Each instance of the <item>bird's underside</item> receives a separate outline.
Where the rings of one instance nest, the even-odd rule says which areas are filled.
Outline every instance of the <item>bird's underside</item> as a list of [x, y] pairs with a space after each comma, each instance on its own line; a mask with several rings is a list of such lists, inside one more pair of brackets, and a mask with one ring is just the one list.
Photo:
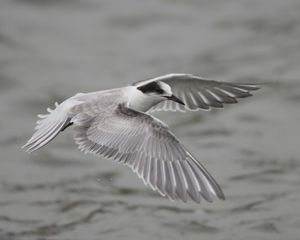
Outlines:
[[[74, 124], [74, 138], [80, 150], [86, 153], [93, 153], [129, 166], [145, 183], [162, 195], [172, 199], [180, 199], [185, 202], [189, 199], [199, 203], [202, 198], [211, 202], [214, 196], [221, 199], [225, 199], [223, 192], [215, 180], [201, 164], [177, 139], [169, 130], [166, 124], [146, 113], [130, 108], [127, 103], [127, 88], [121, 88], [112, 90], [76, 95], [60, 104], [53, 110], [49, 109], [49, 114], [38, 116], [42, 119], [37, 122], [36, 131], [24, 147], [30, 152], [38, 150], [67, 128]], [[252, 96], [250, 92], [259, 89], [256, 85], [248, 84], [230, 83], [206, 80], [189, 74], [170, 74], [150, 80], [134, 83], [130, 89], [130, 94], [135, 94], [131, 90], [157, 81], [167, 83], [171, 88], [173, 93], [184, 102], [185, 107], [167, 100], [152, 107], [149, 111], [180, 111], [216, 108], [221, 108], [227, 103], [237, 103], [237, 98]]]

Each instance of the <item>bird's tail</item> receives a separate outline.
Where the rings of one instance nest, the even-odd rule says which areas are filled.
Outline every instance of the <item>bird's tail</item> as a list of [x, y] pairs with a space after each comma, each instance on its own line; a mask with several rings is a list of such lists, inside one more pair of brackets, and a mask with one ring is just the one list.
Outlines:
[[22, 148], [26, 148], [26, 151], [30, 153], [35, 151], [46, 145], [48, 143], [53, 139], [62, 131], [71, 124], [70, 121], [71, 119], [68, 113], [70, 108], [66, 109], [66, 102], [60, 103], [62, 104], [55, 103], [55, 108], [53, 109], [47, 108], [48, 114], [42, 115], [38, 115], [39, 119], [36, 124], [35, 130], [36, 130], [32, 137], [28, 141]]

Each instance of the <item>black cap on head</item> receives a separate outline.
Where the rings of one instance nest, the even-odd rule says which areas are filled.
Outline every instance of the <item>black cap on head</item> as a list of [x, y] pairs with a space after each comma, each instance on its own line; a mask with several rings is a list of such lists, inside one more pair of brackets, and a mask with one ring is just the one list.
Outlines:
[[144, 93], [152, 93], [163, 94], [164, 92], [164, 91], [159, 84], [160, 83], [155, 82], [151, 82], [147, 84], [139, 87], [137, 89]]

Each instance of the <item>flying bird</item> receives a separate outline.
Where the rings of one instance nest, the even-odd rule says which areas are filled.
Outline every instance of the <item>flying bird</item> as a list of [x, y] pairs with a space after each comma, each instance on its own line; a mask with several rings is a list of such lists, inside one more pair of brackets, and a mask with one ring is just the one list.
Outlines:
[[73, 125], [75, 134], [74, 139], [80, 150], [86, 153], [92, 153], [128, 165], [149, 187], [172, 200], [179, 199], [186, 203], [189, 198], [199, 204], [202, 199], [211, 202], [216, 198], [224, 200], [225, 196], [217, 182], [198, 160], [180, 142], [164, 123], [149, 113], [156, 111], [187, 111], [208, 110], [212, 108], [222, 108], [226, 104], [237, 103], [237, 98], [242, 98], [252, 96], [251, 92], [260, 89], [258, 85], [209, 80], [189, 74], [168, 74], [155, 78], [136, 82], [129, 86], [107, 90], [88, 93], [79, 93], [59, 104], [55, 102], [55, 109], [48, 109], [48, 115], [38, 115], [39, 119], [36, 125], [34, 134], [23, 147], [30, 153], [35, 151], [46, 145], [65, 129]]

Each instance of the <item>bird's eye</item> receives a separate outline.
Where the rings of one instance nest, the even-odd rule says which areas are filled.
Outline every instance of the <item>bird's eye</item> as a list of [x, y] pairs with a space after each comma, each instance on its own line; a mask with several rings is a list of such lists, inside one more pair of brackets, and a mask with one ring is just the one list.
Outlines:
[[146, 94], [150, 94], [152, 93], [160, 95], [164, 93], [164, 91], [157, 82], [152, 82], [148, 84], [137, 88], [139, 89], [139, 90]]
[[161, 89], [159, 88], [155, 90], [156, 93], [160, 95], [164, 93], [165, 92]]

